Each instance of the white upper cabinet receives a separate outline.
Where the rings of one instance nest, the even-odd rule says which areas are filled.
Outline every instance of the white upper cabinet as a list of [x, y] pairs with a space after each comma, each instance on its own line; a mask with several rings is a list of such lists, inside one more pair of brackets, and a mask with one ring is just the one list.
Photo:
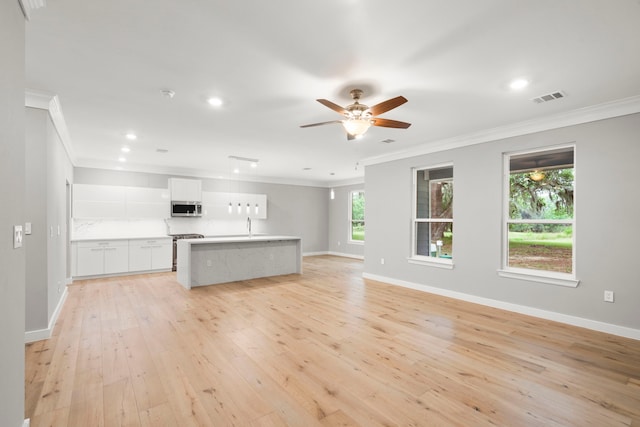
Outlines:
[[126, 196], [125, 187], [115, 186], [94, 185], [80, 184], [73, 184], [73, 217], [78, 218], [122, 218], [126, 216]]
[[176, 178], [169, 178], [169, 186], [171, 194], [171, 201], [187, 201], [191, 202], [195, 201], [199, 202], [202, 201], [202, 182], [199, 180]]
[[145, 188], [135, 187], [126, 187], [126, 218], [155, 218], [162, 219], [170, 217], [170, 198], [168, 189]]
[[84, 219], [94, 218], [109, 219], [137, 219], [150, 218], [162, 219], [170, 217], [170, 201], [168, 189], [99, 185], [73, 184], [73, 217]]

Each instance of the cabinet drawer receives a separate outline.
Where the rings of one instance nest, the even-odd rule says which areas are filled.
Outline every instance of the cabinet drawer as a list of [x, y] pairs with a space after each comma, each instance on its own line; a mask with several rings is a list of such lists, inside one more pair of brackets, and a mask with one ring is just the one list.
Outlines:
[[92, 240], [88, 241], [81, 241], [77, 242], [77, 248], [94, 248], [115, 247], [119, 247], [128, 246], [128, 240]]

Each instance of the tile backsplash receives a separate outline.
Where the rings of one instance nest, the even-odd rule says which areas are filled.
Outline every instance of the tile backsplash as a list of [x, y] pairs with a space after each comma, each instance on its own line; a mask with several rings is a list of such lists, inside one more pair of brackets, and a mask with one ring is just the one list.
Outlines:
[[[199, 218], [142, 219], [136, 220], [124, 219], [120, 220], [106, 219], [77, 219], [73, 218], [72, 239], [94, 239], [158, 237], [173, 234], [182, 234], [195, 233], [207, 236], [242, 235], [248, 233], [246, 220], [237, 219], [231, 220], [214, 220]], [[264, 220], [252, 220], [252, 232], [256, 234], [263, 233]]]

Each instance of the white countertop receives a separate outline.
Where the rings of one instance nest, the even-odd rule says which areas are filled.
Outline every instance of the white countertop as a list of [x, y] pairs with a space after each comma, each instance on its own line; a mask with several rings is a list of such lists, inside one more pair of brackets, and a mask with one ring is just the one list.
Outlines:
[[191, 239], [182, 239], [178, 242], [183, 242], [191, 244], [200, 244], [223, 243], [242, 243], [251, 242], [272, 241], [301, 240], [301, 238], [296, 236], [276, 235], [255, 235], [250, 237], [247, 235], [245, 236], [226, 236], [210, 237]]

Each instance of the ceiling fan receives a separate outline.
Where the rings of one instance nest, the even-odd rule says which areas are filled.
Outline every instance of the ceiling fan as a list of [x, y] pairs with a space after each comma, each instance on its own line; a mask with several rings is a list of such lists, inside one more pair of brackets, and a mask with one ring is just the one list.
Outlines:
[[334, 123], [341, 123], [347, 132], [347, 139], [352, 140], [363, 135], [368, 130], [370, 126], [376, 126], [407, 129], [411, 124], [409, 123], [376, 117], [379, 115], [397, 107], [407, 102], [407, 99], [401, 96], [390, 99], [370, 107], [359, 102], [363, 92], [361, 89], [353, 89], [350, 92], [354, 102], [344, 108], [332, 102], [325, 99], [317, 99], [317, 101], [329, 108], [343, 115], [345, 119], [302, 125], [299, 127], [304, 128], [317, 126]]

